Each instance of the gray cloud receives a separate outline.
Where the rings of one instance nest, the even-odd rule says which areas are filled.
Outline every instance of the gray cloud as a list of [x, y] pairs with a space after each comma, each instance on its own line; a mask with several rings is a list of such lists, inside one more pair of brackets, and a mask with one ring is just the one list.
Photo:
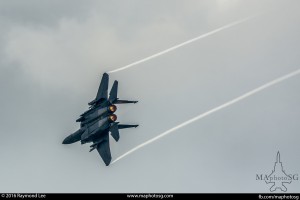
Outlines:
[[41, 0], [43, 1], [33, 0], [28, 0], [24, 1], [12, 0], [9, 1], [5, 0], [0, 1], [0, 15], [3, 20], [8, 21], [12, 24], [20, 24], [29, 26], [40, 25], [45, 26], [54, 25], [63, 18], [74, 18], [83, 20], [87, 15], [91, 7], [95, 1], [87, 0], [86, 1], [80, 0], [69, 0], [61, 1], [57, 0], [49, 1]]
[[[297, 77], [223, 111], [189, 126], [138, 151], [112, 166], [105, 167], [96, 152], [88, 153], [88, 146], [73, 145], [64, 147], [61, 142], [66, 135], [79, 128], [74, 119], [87, 108], [86, 103], [93, 99], [102, 73], [127, 64], [236, 20], [266, 10], [270, 11], [261, 17], [133, 68], [111, 75], [111, 80], [116, 79], [120, 81], [120, 97], [140, 100], [139, 104], [121, 107], [118, 111], [120, 121], [127, 123], [137, 122], [141, 125], [138, 129], [122, 132], [120, 143], [111, 142], [113, 157], [117, 157], [131, 148], [188, 119], [208, 110], [299, 67], [299, 15], [297, 9], [297, 1], [148, 1], [25, 1], [0, 1], [0, 88], [1, 92], [0, 107], [1, 138], [0, 142], [1, 176], [4, 181], [0, 184], [2, 192], [267, 192], [267, 186], [255, 180], [255, 173], [268, 172], [272, 169], [277, 150], [281, 151], [286, 171], [297, 172], [300, 164], [294, 153], [299, 151], [298, 142], [299, 96], [297, 90], [299, 82]], [[299, 181], [288, 186], [289, 191], [299, 191]]]

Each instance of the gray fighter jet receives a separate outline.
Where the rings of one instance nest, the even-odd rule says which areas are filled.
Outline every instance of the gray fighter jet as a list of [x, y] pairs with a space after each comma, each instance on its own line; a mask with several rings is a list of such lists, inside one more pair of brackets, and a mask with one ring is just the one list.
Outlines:
[[119, 124], [117, 121], [116, 123], [117, 117], [114, 113], [117, 109], [116, 104], [137, 103], [138, 101], [119, 100], [117, 97], [118, 85], [118, 81], [114, 81], [114, 82], [108, 98], [108, 89], [109, 77], [107, 73], [104, 73], [95, 100], [89, 103], [90, 108], [80, 116], [81, 117], [75, 121], [77, 122], [81, 122], [80, 129], [75, 132], [64, 139], [63, 144], [69, 144], [81, 141], [81, 144], [92, 142], [90, 151], [97, 149], [107, 167], [111, 161], [111, 156], [109, 144], [109, 132], [111, 132], [111, 136], [117, 141], [119, 140], [119, 129], [131, 128], [134, 127], [136, 128], [138, 125]]

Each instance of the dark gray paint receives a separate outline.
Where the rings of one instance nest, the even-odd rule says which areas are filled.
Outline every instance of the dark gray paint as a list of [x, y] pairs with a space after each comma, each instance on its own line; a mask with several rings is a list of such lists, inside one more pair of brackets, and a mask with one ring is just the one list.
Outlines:
[[[119, 95], [125, 98], [135, 97], [141, 101], [137, 105], [119, 106], [118, 116], [121, 121], [127, 123], [139, 122], [141, 126], [137, 129], [124, 129], [118, 143], [110, 140], [111, 153], [114, 158], [147, 140], [195, 116], [222, 104], [269, 81], [295, 70], [299, 67], [300, 50], [299, 0], [241, 0], [217, 1], [213, 0], [191, 1], [166, 0], [162, 1], [110, 1], [60, 1], [56, 6], [50, 1], [28, 0], [23, 4], [19, 1], [1, 0], [1, 9], [7, 9], [6, 17], [0, 17], [0, 132], [1, 136], [0, 143], [0, 192], [136, 192], [258, 192], [265, 193], [270, 190], [267, 184], [255, 180], [256, 173], [271, 173], [278, 149], [281, 155], [281, 160], [287, 173], [299, 173], [300, 163], [298, 158], [299, 146], [299, 89], [300, 83], [297, 76], [233, 106], [188, 126], [136, 152], [107, 168], [96, 153], [89, 153], [89, 146], [77, 144], [67, 146], [60, 143], [67, 134], [79, 128], [74, 119], [89, 107], [85, 104], [93, 99], [102, 73], [126, 65], [231, 22], [269, 9], [268, 14], [175, 51], [126, 71], [111, 74], [111, 78], [121, 81]], [[299, 192], [300, 181], [288, 185], [288, 192]]]
[[104, 73], [101, 80], [96, 97], [94, 100], [89, 103], [90, 107], [88, 111], [85, 112], [75, 121], [80, 122], [80, 129], [65, 138], [62, 143], [65, 144], [71, 144], [76, 142], [81, 141], [81, 144], [92, 142], [90, 152], [96, 148], [107, 167], [110, 163], [112, 158], [110, 151], [109, 142], [109, 133], [110, 131], [112, 136], [117, 142], [119, 139], [119, 125], [120, 129], [136, 127], [139, 125], [122, 125], [116, 122], [117, 116], [113, 114], [116, 110], [116, 106], [113, 104], [124, 103], [125, 101], [128, 103], [136, 103], [137, 101], [118, 100], [117, 94], [118, 92], [118, 82], [115, 80], [110, 92], [110, 96], [108, 98], [108, 91], [109, 75], [106, 73]]

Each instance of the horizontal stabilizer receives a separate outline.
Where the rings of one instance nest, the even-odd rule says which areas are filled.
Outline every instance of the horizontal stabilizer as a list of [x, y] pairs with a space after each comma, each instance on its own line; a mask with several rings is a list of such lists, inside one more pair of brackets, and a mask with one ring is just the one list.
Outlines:
[[111, 136], [116, 140], [114, 141], [118, 141], [120, 137], [119, 132], [118, 123], [114, 123], [110, 128]]
[[134, 103], [134, 104], [138, 102], [139, 101], [135, 101], [123, 100], [117, 100], [113, 103], [116, 104], [121, 104]]
[[135, 128], [139, 126], [140, 125], [132, 125], [122, 124], [118, 124], [118, 129], [122, 129], [131, 128]]

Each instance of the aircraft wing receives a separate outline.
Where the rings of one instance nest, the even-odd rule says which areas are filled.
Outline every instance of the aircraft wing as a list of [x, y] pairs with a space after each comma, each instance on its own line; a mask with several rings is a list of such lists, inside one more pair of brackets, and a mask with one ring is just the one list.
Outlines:
[[109, 143], [109, 135], [107, 131], [107, 134], [103, 134], [105, 135], [102, 141], [102, 142], [97, 145], [97, 150], [99, 153], [101, 157], [106, 165], [107, 167], [110, 163], [112, 158], [111, 155]]

